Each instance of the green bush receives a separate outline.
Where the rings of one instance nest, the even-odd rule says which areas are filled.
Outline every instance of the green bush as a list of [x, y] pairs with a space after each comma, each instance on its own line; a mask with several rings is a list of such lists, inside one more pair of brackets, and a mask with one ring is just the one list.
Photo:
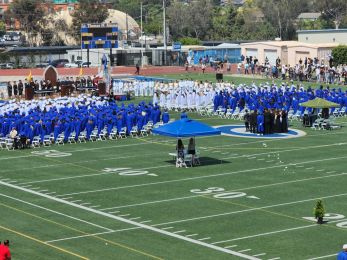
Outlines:
[[202, 42], [198, 39], [197, 38], [185, 37], [186, 38], [181, 38], [180, 37], [179, 42], [181, 42], [182, 45], [200, 45], [201, 43]]
[[315, 218], [323, 218], [325, 214], [325, 211], [322, 200], [318, 200], [314, 209], [314, 214]]
[[336, 65], [343, 64], [347, 64], [347, 45], [339, 45], [341, 46], [336, 47], [332, 50], [332, 54], [335, 66]]

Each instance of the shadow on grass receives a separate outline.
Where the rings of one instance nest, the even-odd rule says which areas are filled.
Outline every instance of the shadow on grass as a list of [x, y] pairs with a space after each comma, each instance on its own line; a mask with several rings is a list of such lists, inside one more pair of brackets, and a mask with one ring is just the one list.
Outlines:
[[[196, 166], [207, 166], [223, 164], [228, 164], [232, 162], [230, 161], [222, 160], [210, 157], [199, 157], [200, 163], [201, 164]], [[176, 163], [175, 159], [173, 158], [170, 160], [164, 161], [170, 164], [175, 165]]]

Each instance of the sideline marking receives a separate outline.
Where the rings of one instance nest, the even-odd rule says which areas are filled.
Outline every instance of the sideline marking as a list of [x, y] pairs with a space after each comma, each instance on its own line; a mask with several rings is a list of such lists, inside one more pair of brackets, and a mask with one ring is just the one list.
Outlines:
[[0, 225], [0, 229], [6, 230], [7, 231], [18, 235], [34, 241], [41, 244], [45, 245], [52, 248], [57, 249], [57, 250], [65, 253], [76, 257], [81, 259], [88, 260], [90, 259], [72, 252], [57, 246], [52, 245], [38, 239], [20, 232], [17, 231]]
[[205, 242], [186, 237], [181, 235], [170, 232], [151, 226], [133, 221], [131, 220], [116, 216], [110, 214], [102, 211], [90, 208], [58, 198], [54, 197], [31, 190], [18, 186], [0, 181], [1, 185], [32, 194], [57, 202], [77, 208], [100, 215], [106, 217], [139, 227], [148, 230], [164, 235], [172, 237], [192, 243], [200, 245], [218, 251], [226, 253], [246, 259], [255, 260], [259, 260], [258, 258], [227, 249], [217, 246], [206, 243]]
[[283, 164], [279, 165], [275, 165], [267, 167], [256, 168], [236, 171], [234, 172], [228, 172], [224, 173], [201, 176], [185, 178], [165, 181], [156, 182], [139, 184], [133, 185], [123, 186], [117, 187], [105, 188], [97, 190], [93, 190], [78, 192], [63, 194], [59, 196], [67, 196], [83, 194], [93, 193], [113, 190], [126, 189], [137, 187], [149, 186], [154, 185], [161, 184], [187, 181], [199, 179], [209, 178], [235, 174], [240, 173], [252, 172], [255, 171], [272, 169], [277, 168], [281, 168], [287, 166], [292, 166], [300, 164], [305, 164], [318, 162], [329, 161], [333, 160], [346, 159], [347, 157], [347, 156], [344, 156], [340, 157], [336, 157], [316, 160], [300, 162], [296, 163], [290, 163], [285, 165]]
[[48, 211], [52, 213], [66, 217], [80, 222], [91, 225], [95, 227], [109, 231], [111, 231], [113, 230], [108, 228], [89, 222], [72, 216], [47, 208], [29, 202], [16, 198], [3, 194], [0, 193], [0, 196], [13, 200], [29, 205], [40, 209]]

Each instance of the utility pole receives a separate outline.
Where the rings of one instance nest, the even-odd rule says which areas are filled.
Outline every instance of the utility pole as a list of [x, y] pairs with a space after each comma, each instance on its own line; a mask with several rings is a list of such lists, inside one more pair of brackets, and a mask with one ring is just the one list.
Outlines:
[[126, 12], [126, 39], [128, 42], [129, 36], [128, 21], [128, 15]]
[[142, 39], [143, 35], [143, 3], [141, 0], [141, 26], [140, 24], [141, 28], [141, 38], [140, 36], [141, 42], [141, 66], [143, 69], [143, 52], [142, 47], [143, 49], [143, 43], [142, 45], [143, 37]]
[[167, 51], [167, 44], [166, 39], [167, 41], [166, 28], [166, 5], [165, 0], [163, 0], [163, 36], [164, 40], [163, 38], [165, 52], [164, 53], [164, 65], [166, 65]]

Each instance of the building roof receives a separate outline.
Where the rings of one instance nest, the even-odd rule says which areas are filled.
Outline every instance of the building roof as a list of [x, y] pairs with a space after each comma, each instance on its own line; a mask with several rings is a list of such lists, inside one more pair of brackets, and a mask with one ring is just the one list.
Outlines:
[[303, 13], [299, 14], [298, 19], [309, 19], [307, 20], [311, 19], [314, 20], [319, 18], [321, 15], [321, 13], [309, 12], [305, 13]]
[[323, 29], [321, 30], [298, 30], [297, 33], [347, 33], [347, 29]]
[[217, 46], [212, 46], [207, 48], [212, 49], [236, 49], [234, 48], [239, 49], [240, 47], [240, 45], [239, 44], [227, 43], [223, 43]]
[[289, 48], [298, 47], [317, 48], [332, 48], [337, 46], [340, 44], [334, 43], [314, 44], [306, 43], [295, 41], [265, 41], [261, 42], [242, 43], [240, 47], [247, 46], [262, 45], [266, 45], [276, 47], [285, 47]]

